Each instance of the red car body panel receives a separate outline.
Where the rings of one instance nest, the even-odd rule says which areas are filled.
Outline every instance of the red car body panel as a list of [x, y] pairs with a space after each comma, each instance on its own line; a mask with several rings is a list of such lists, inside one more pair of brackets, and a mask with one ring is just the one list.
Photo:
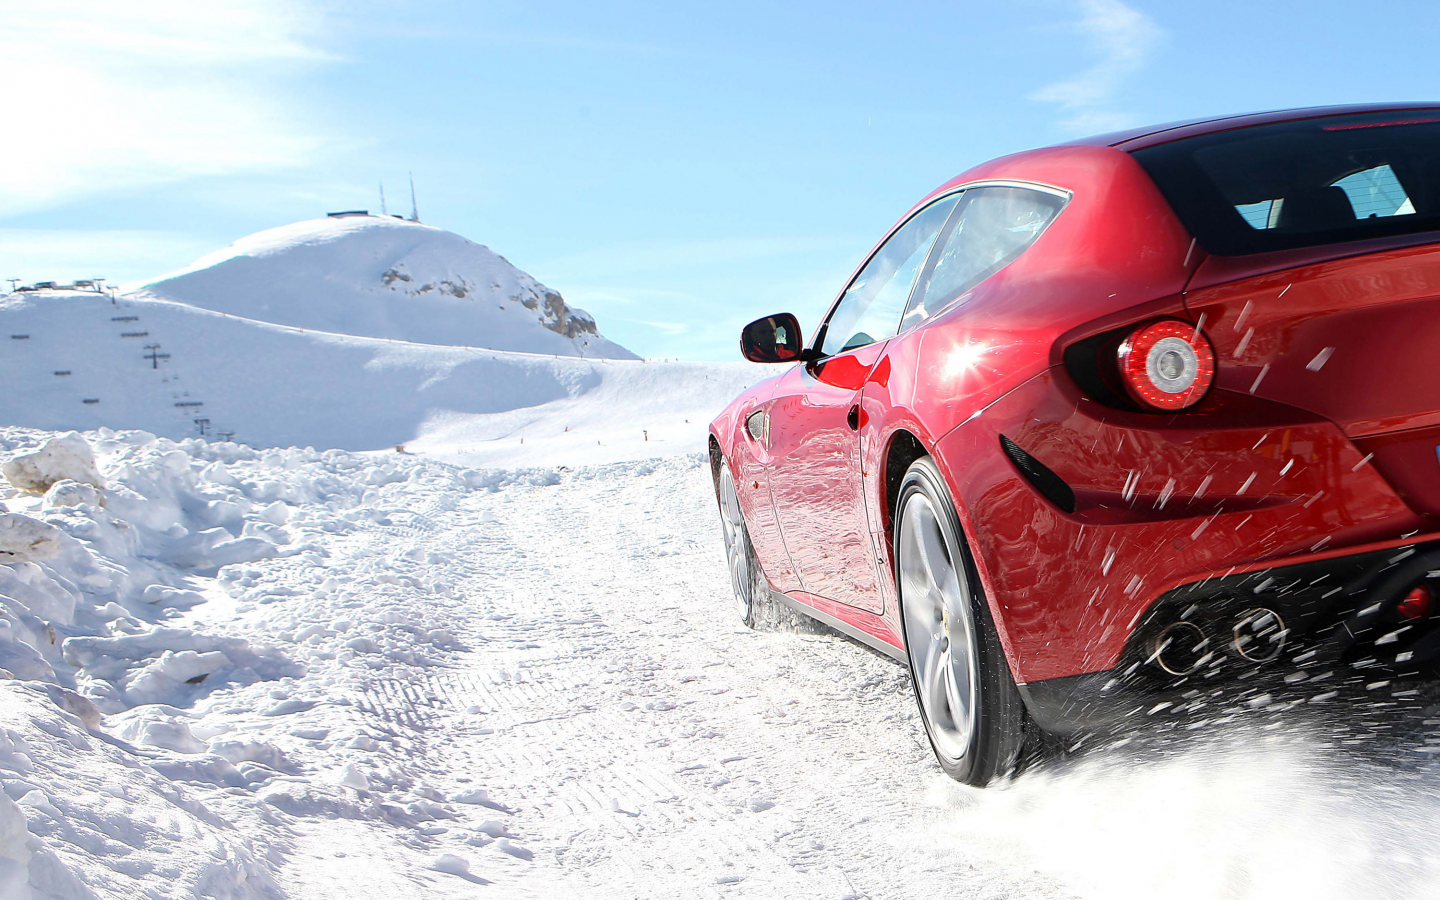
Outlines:
[[1434, 476], [1440, 420], [1440, 380], [1435, 377], [1436, 348], [1440, 348], [1440, 249], [1432, 245], [1380, 251], [1365, 256], [1326, 261], [1194, 291], [1186, 301], [1193, 313], [1206, 316], [1206, 329], [1218, 354], [1229, 362], [1220, 372], [1217, 384], [1314, 411], [1338, 425], [1364, 453], [1374, 454], [1374, 465], [1415, 510], [1440, 516], [1440, 482]]
[[[1069, 203], [1028, 250], [924, 326], [830, 359], [796, 365], [738, 398], [712, 425], [713, 452], [733, 465], [760, 562], [774, 589], [897, 650], [902, 642], [891, 551], [887, 461], [898, 440], [914, 439], [936, 460], [954, 498], [1012, 673], [1021, 684], [1115, 668], [1143, 617], [1168, 590], [1211, 577], [1380, 549], [1440, 530], [1440, 380], [1432, 375], [1440, 348], [1440, 250], [1435, 233], [1242, 257], [1207, 257], [1129, 150], [1185, 136], [1270, 121], [1410, 106], [1366, 107], [1266, 114], [1161, 128], [1006, 156], [952, 179], [924, 200], [976, 183], [1023, 182], [1068, 191]], [[1187, 319], [1210, 336], [1217, 360], [1216, 386], [1198, 406], [1173, 416], [1119, 409], [1087, 395], [1066, 372], [1064, 350], [1088, 337], [1161, 316]], [[1003, 434], [1074, 488], [1075, 509], [1068, 513], [1041, 495], [1000, 448]], [[745, 418], [759, 411], [769, 416], [769, 446], [747, 433]]]
[[[1112, 668], [1141, 614], [1168, 588], [1235, 565], [1387, 539], [1419, 529], [1423, 523], [1397, 497], [1338, 428], [1317, 416], [1238, 393], [1212, 391], [1198, 410], [1159, 430], [1150, 415], [1117, 411], [1081, 395], [1059, 370], [1039, 376], [939, 442], [936, 459], [966, 462], [962, 477], [950, 476], [958, 507], [965, 510], [981, 573], [1017, 682]], [[1009, 436], [1076, 488], [1077, 509], [1068, 515], [1045, 502], [996, 448], [1000, 433]]]
[[877, 572], [863, 496], [858, 434], [846, 421], [884, 344], [873, 344], [831, 357], [818, 366], [795, 366], [779, 379], [767, 407], [769, 421], [770, 491], [787, 550], [805, 592], [878, 613], [881, 609], [877, 588]]
[[750, 417], [764, 415], [764, 406], [774, 389], [776, 380], [772, 377], [741, 394], [712, 425], [712, 435], [723, 438], [719, 445], [732, 468], [741, 509], [750, 525], [750, 538], [772, 587], [783, 592], [798, 590], [800, 585], [782, 539], [769, 489], [770, 458], [764, 441], [753, 437], [746, 426]]

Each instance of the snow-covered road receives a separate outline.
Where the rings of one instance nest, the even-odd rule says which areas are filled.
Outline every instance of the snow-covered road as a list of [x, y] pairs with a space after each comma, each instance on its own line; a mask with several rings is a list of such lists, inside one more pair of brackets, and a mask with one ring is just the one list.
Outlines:
[[[700, 455], [578, 469], [468, 470], [414, 455], [273, 450], [92, 435], [110, 488], [107, 508], [10, 495], [9, 510], [39, 516], [69, 535], [62, 555], [40, 565], [21, 563], [3, 586], [6, 664], [28, 681], [0, 682], [0, 888], [28, 883], [35, 897], [564, 898], [1215, 897], [1433, 896], [1440, 861], [1428, 837], [1440, 824], [1434, 775], [1422, 768], [1383, 770], [1340, 756], [1329, 737], [1281, 729], [1231, 730], [1191, 749], [1124, 747], [1047, 765], [995, 790], [973, 792], [942, 777], [923, 742], [902, 668], [833, 633], [757, 633], [740, 628], [731, 606], [708, 471]], [[77, 600], [74, 614], [47, 632], [34, 614], [63, 594]], [[13, 430], [0, 437], [13, 452], [40, 443], [47, 435]], [[97, 705], [57, 689], [68, 683]]]

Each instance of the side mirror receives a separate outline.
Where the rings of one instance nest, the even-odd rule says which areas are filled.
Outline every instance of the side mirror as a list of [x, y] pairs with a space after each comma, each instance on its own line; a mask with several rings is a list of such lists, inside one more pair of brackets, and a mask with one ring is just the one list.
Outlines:
[[800, 326], [795, 316], [788, 313], [781, 313], [757, 320], [749, 324], [741, 331], [741, 354], [749, 361], [761, 363], [778, 363], [798, 361], [803, 357], [803, 344]]

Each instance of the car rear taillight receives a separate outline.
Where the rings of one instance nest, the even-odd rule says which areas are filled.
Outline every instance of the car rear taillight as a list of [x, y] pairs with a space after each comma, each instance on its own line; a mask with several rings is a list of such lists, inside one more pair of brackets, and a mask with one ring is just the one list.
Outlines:
[[1119, 344], [1117, 356], [1118, 369], [1126, 391], [1135, 402], [1148, 409], [1164, 411], [1181, 410], [1198, 403], [1210, 388], [1215, 374], [1214, 353], [1206, 337], [1195, 326], [1180, 320], [1166, 319], [1139, 326]]

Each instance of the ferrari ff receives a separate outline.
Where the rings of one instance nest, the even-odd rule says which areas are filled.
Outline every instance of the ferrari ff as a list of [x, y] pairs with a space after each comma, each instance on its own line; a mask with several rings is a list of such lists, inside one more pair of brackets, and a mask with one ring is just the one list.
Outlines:
[[742, 355], [786, 367], [734, 400], [710, 426], [710, 452], [734, 594], [747, 624], [788, 606], [908, 664], [924, 728], [941, 767], [954, 778], [980, 786], [1011, 770], [1033, 734], [1068, 734], [1205, 695], [1210, 686], [1268, 671], [1323, 698], [1326, 677], [1353, 671], [1382, 695], [1432, 675], [1440, 658], [1440, 456], [1440, 105], [1410, 104], [1292, 110], [1151, 127], [1005, 156], [951, 179], [907, 212], [860, 265], [806, 344], [793, 314], [770, 315], [743, 329]]

